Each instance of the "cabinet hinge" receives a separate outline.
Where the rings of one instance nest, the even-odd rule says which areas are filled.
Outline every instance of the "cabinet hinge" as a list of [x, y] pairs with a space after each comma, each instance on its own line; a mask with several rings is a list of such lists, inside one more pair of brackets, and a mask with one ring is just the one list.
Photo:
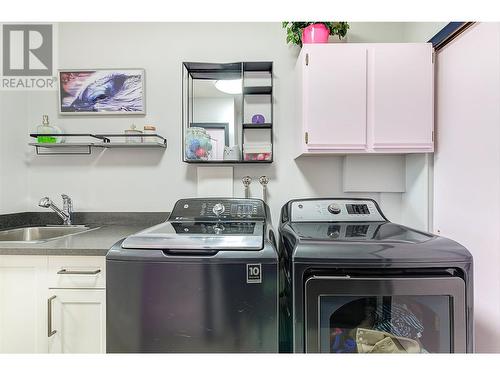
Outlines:
[[434, 131], [432, 131], [431, 139], [433, 143], [434, 141]]
[[310, 65], [309, 64], [309, 54], [307, 53], [306, 52], [305, 61], [306, 66]]
[[434, 65], [435, 61], [435, 54], [436, 54], [434, 50], [432, 53], [432, 62]]
[[308, 138], [308, 132], [305, 132], [305, 144], [308, 144], [308, 140], [309, 136]]

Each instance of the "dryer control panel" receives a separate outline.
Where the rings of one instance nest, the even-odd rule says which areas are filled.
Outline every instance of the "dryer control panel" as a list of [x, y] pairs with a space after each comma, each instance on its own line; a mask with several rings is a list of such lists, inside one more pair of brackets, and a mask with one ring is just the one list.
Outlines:
[[387, 221], [380, 209], [374, 200], [366, 199], [347, 199], [337, 198], [335, 199], [314, 199], [296, 200], [291, 203], [291, 221], [294, 222], [359, 222], [378, 222]]

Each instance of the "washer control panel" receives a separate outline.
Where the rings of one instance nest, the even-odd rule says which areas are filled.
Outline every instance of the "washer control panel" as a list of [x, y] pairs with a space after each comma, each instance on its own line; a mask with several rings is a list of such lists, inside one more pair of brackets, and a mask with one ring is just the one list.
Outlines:
[[364, 222], [378, 222], [386, 220], [374, 200], [342, 199], [338, 199], [323, 199], [301, 200], [293, 201], [291, 205], [291, 221], [294, 222], [351, 222], [355, 221]]
[[232, 199], [226, 198], [222, 199], [210, 198], [206, 199], [200, 198], [192, 199], [180, 199], [175, 205], [170, 217], [170, 221], [222, 220], [221, 221], [227, 220], [231, 221], [238, 220], [265, 220], [266, 216], [264, 205], [262, 201], [255, 199]]

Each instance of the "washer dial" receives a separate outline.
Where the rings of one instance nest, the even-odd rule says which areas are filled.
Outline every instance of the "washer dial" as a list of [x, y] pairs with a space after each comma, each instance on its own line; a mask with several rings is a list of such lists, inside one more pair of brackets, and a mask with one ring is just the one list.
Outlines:
[[216, 203], [213, 207], [213, 213], [218, 217], [225, 212], [225, 206], [221, 203]]

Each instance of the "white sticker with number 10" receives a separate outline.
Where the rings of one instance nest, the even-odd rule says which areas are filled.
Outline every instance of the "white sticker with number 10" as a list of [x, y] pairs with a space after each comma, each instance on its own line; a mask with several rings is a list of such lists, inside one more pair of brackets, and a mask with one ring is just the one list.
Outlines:
[[262, 281], [262, 275], [261, 264], [247, 264], [247, 271], [246, 269], [247, 277], [247, 283], [261, 283]]

